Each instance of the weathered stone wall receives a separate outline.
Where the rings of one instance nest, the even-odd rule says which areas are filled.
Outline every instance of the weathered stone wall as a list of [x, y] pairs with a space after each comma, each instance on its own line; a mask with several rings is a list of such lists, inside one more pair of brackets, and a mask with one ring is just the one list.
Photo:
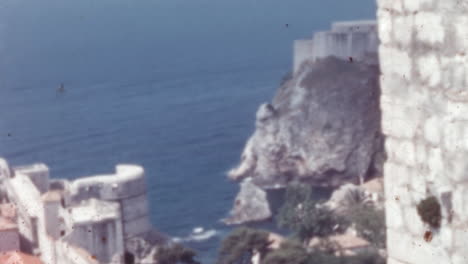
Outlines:
[[[389, 157], [384, 167], [389, 264], [405, 263], [409, 264], [448, 263], [459, 264], [468, 263], [468, 171], [468, 70], [466, 49], [468, 48], [468, 2], [452, 0], [379, 0], [378, 16], [380, 44], [379, 53], [381, 68], [381, 89], [382, 129], [386, 137], [386, 151]], [[434, 229], [423, 223], [417, 212], [417, 204], [428, 196], [435, 196], [442, 207], [442, 216], [441, 227]]]
[[307, 61], [314, 61], [331, 56], [346, 60], [350, 58], [356, 61], [361, 60], [370, 61], [369, 54], [373, 54], [377, 53], [378, 41], [376, 26], [376, 21], [346, 21], [342, 22], [336, 22], [332, 24], [331, 31], [316, 32], [312, 39], [298, 40], [294, 41], [294, 61], [293, 72], [298, 73], [302, 64]]
[[92, 198], [96, 198], [108, 201], [118, 202], [121, 206], [124, 237], [126, 240], [130, 238], [150, 232], [152, 228], [149, 218], [149, 208], [147, 198], [145, 174], [142, 167], [134, 165], [118, 165], [116, 168], [116, 173], [111, 175], [101, 175], [83, 178], [78, 179], [71, 183], [72, 200], [76, 203]]
[[294, 73], [298, 72], [301, 65], [304, 61], [313, 60], [314, 58], [313, 48], [314, 40], [312, 39], [303, 39], [299, 40], [295, 40], [294, 42], [293, 51], [293, 71]]

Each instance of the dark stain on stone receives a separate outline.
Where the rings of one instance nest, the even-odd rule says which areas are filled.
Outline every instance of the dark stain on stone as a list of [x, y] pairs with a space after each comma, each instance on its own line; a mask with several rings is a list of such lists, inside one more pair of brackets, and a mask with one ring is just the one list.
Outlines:
[[349, 62], [352, 63], [353, 61], [353, 57], [349, 57]]
[[424, 240], [429, 243], [430, 242], [431, 242], [433, 237], [433, 233], [430, 231], [426, 231], [424, 234]]
[[400, 201], [400, 197], [399, 196], [395, 196], [395, 200], [398, 201]]

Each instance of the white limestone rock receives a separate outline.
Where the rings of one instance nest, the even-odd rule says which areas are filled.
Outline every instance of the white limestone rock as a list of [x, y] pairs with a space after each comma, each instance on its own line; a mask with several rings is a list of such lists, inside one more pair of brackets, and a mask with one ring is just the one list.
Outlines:
[[271, 104], [264, 104], [258, 109], [255, 132], [246, 145], [239, 166], [228, 173], [230, 179], [239, 180], [252, 177], [254, 184], [264, 189], [283, 186], [296, 181], [309, 183], [318, 186], [338, 186], [347, 182], [357, 182], [366, 178], [373, 167], [381, 168], [381, 163], [374, 167], [374, 163], [382, 152], [383, 147], [380, 129], [379, 90], [379, 70], [377, 66], [339, 60], [334, 58], [328, 58], [313, 64], [304, 65], [301, 72], [282, 86]]
[[236, 198], [234, 207], [231, 211], [229, 217], [223, 220], [224, 223], [230, 225], [234, 225], [243, 223], [247, 222], [260, 221], [266, 220], [272, 216], [272, 212], [271, 212], [267, 197], [267, 193], [263, 190], [255, 185], [250, 179], [245, 179], [241, 184], [240, 191]]

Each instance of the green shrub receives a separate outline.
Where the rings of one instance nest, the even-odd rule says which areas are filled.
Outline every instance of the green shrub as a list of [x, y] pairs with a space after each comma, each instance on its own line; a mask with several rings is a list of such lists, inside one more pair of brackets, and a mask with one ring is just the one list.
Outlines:
[[355, 256], [344, 257], [344, 264], [385, 264], [386, 262], [385, 257], [384, 259], [381, 255], [380, 256], [376, 250], [370, 250], [359, 254]]
[[262, 261], [262, 264], [308, 264], [309, 255], [307, 251], [298, 243], [288, 241], [282, 243], [280, 248], [269, 253], [265, 257]]
[[304, 242], [315, 236], [324, 237], [341, 230], [335, 227], [343, 228], [347, 225], [347, 221], [342, 217], [335, 214], [328, 208], [320, 205], [320, 202], [314, 201], [311, 197], [310, 189], [299, 186], [292, 186], [287, 188], [284, 204], [280, 208], [276, 219], [279, 227], [288, 229], [294, 232], [295, 236]]
[[177, 264], [181, 263], [188, 264], [199, 264], [199, 262], [195, 261], [194, 258], [196, 255], [195, 251], [187, 248], [179, 244], [172, 245], [159, 248], [155, 256], [155, 261], [156, 259], [158, 264]]
[[268, 248], [270, 244], [268, 237], [269, 237], [269, 232], [243, 227], [235, 230], [228, 235], [222, 242], [217, 263], [220, 264], [250, 264], [253, 255], [255, 251], [259, 252], [261, 259], [268, 252]]
[[350, 221], [354, 223], [359, 236], [366, 239], [374, 245], [379, 248], [385, 248], [386, 240], [386, 235], [385, 214], [384, 210], [379, 210], [374, 207], [375, 206], [362, 204], [353, 206], [349, 212], [349, 217]]
[[432, 196], [423, 200], [419, 203], [417, 207], [417, 211], [423, 222], [428, 223], [431, 227], [435, 228], [439, 228], [441, 223], [441, 208], [439, 203], [436, 197]]

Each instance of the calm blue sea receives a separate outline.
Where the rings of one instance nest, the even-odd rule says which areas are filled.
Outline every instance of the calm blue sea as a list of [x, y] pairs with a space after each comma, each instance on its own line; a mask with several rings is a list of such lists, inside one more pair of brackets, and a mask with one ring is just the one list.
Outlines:
[[[314, 30], [328, 28], [331, 21], [340, 19], [373, 18], [375, 11], [373, 0], [346, 1], [340, 0], [242, 0], [230, 1], [208, 0], [143, 0], [139, 1], [121, 0], [0, 0], [0, 154], [14, 165], [43, 161], [50, 166], [52, 177], [72, 178], [113, 171], [116, 163], [138, 163], [146, 168], [152, 221], [156, 227], [169, 235], [186, 239], [194, 227], [217, 230], [216, 236], [205, 240], [188, 242], [190, 246], [198, 250], [203, 263], [212, 263], [220, 239], [229, 230], [218, 222], [228, 212], [238, 187], [226, 180], [225, 172], [237, 163], [245, 141], [253, 131], [254, 115], [259, 104], [272, 98], [282, 77], [291, 67], [292, 40], [310, 36]], [[63, 82], [66, 91], [62, 95], [56, 92]]]

